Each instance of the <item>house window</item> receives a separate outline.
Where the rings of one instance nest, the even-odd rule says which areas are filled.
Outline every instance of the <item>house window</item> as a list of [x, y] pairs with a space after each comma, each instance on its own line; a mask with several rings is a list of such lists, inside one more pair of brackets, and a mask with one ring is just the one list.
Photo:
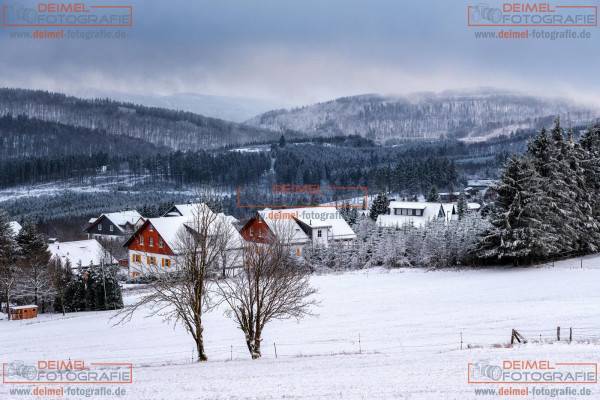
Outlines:
[[297, 257], [301, 256], [301, 248], [299, 247], [297, 248], [296, 249], [296, 256], [299, 256]]
[[321, 238], [322, 236], [322, 232], [323, 231], [319, 230], [317, 232], [317, 237]]
[[250, 228], [249, 231], [250, 238], [251, 237], [253, 236], [253, 228]]
[[100, 224], [102, 223], [98, 224], [98, 231], [102, 231], [102, 224]]
[[163, 258], [162, 261], [162, 266], [166, 268], [172, 267], [171, 266], [171, 260], [166, 258]]
[[140, 235], [139, 238], [139, 243], [140, 245], [144, 245], [144, 239], [143, 235]]
[[154, 230], [152, 225], [149, 225], [149, 231], [151, 232], [155, 231]]
[[150, 265], [156, 265], [156, 257], [151, 256], [147, 256], [147, 264]]
[[154, 245], [154, 240], [151, 236], [149, 239], [149, 247], [153, 247]]
[[416, 216], [417, 214], [417, 210], [416, 209], [412, 209], [411, 212], [413, 216]]
[[159, 248], [163, 248], [164, 244], [163, 240], [161, 239], [163, 238], [159, 238], [158, 244]]
[[401, 209], [394, 209], [394, 215], [401, 215]]
[[113, 225], [109, 225], [109, 231], [112, 232], [113, 232], [114, 229], [112, 228], [114, 228]]
[[132, 262], [137, 263], [141, 263], [141, 255], [137, 254], [133, 254], [132, 257]]

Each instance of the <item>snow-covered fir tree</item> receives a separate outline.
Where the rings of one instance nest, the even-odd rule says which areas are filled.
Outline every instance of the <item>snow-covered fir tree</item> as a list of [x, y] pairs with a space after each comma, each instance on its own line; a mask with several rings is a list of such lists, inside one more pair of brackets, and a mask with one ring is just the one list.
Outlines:
[[502, 262], [511, 261], [516, 263], [522, 260], [531, 260], [545, 257], [560, 249], [559, 237], [554, 233], [548, 221], [547, 215], [550, 208], [548, 198], [544, 193], [543, 181], [530, 160], [526, 158], [512, 157], [507, 163], [503, 176], [496, 189], [498, 194], [490, 219], [492, 225], [482, 236], [478, 251], [479, 256], [484, 259], [489, 259]]
[[373, 202], [370, 209], [370, 218], [374, 221], [376, 221], [378, 216], [387, 213], [389, 204], [389, 200], [387, 196], [384, 192], [380, 192], [377, 196]]
[[0, 304], [5, 303], [4, 311], [10, 316], [9, 309], [14, 296], [19, 276], [17, 264], [18, 259], [17, 254], [18, 249], [10, 223], [8, 216], [3, 210], [0, 210]]

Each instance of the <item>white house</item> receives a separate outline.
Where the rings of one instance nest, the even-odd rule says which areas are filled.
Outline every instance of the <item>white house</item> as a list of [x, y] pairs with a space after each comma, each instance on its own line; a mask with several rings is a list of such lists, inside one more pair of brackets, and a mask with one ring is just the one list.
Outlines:
[[61, 260], [63, 267], [69, 261], [72, 269], [76, 270], [80, 267], [96, 266], [117, 264], [117, 260], [112, 257], [96, 239], [83, 240], [66, 242], [56, 242], [48, 244], [48, 249], [52, 255], [52, 258]]
[[377, 219], [377, 225], [384, 227], [401, 227], [405, 225], [411, 225], [415, 227], [422, 227], [428, 222], [437, 219], [442, 219], [446, 222], [457, 218], [456, 205], [452, 203], [422, 202], [391, 201], [388, 207], [388, 213], [379, 215]]
[[299, 257], [302, 253], [302, 248], [307, 245], [328, 247], [333, 241], [350, 241], [356, 239], [356, 235], [337, 209], [333, 207], [306, 207], [304, 208], [278, 209], [276, 210], [266, 209], [258, 212], [256, 216], [248, 221], [242, 228], [240, 232], [244, 239], [251, 242], [268, 242], [271, 236], [286, 236], [293, 253]]

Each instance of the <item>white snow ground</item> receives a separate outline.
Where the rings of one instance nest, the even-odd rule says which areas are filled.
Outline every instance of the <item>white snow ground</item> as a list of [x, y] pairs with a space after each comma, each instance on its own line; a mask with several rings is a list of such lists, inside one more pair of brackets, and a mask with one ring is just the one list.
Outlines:
[[[482, 361], [498, 363], [506, 359], [549, 360], [553, 362], [599, 362], [600, 312], [600, 257], [585, 258], [582, 269], [579, 259], [557, 263], [555, 267], [428, 272], [420, 270], [355, 272], [312, 277], [321, 304], [315, 311], [319, 315], [299, 321], [278, 321], [267, 327], [263, 344], [264, 358], [253, 362], [244, 350], [242, 333], [219, 310], [206, 316], [206, 347], [210, 361], [201, 365], [191, 363], [193, 351], [192, 341], [181, 328], [165, 324], [157, 317], [147, 318], [141, 313], [125, 326], [111, 326], [110, 312], [73, 313], [65, 317], [45, 315], [30, 321], [0, 321], [0, 360], [5, 363], [20, 359], [30, 364], [39, 359], [83, 359], [87, 361], [134, 362], [134, 383], [127, 386], [126, 399], [393, 399], [475, 399], [474, 386], [467, 384], [467, 363]], [[542, 338], [546, 343], [531, 343], [510, 348], [492, 346], [507, 343], [514, 327], [531, 340]], [[565, 332], [574, 327], [574, 343], [550, 343], [559, 324]], [[8, 384], [0, 385], [0, 399], [27, 398], [10, 394]], [[600, 398], [600, 387], [590, 385], [594, 395], [580, 398]], [[128, 290], [127, 301], [132, 302], [136, 292]], [[277, 347], [278, 359], [274, 355], [274, 341]], [[463, 336], [463, 351], [460, 347], [461, 331]], [[538, 395], [530, 398], [551, 398]]]

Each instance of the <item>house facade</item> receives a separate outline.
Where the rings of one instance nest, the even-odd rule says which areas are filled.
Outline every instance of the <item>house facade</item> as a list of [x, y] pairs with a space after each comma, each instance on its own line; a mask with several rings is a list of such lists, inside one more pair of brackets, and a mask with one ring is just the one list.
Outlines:
[[340, 241], [349, 242], [356, 239], [356, 235], [335, 207], [307, 207], [305, 208], [279, 209], [275, 210], [267, 209], [260, 211], [241, 228], [240, 233], [245, 241], [259, 243], [267, 243], [274, 238], [278, 238], [287, 242], [291, 249], [292, 255], [302, 256], [303, 249], [306, 245], [328, 247], [331, 243]]
[[458, 218], [455, 203], [419, 202], [397, 201], [390, 201], [387, 214], [379, 215], [377, 219], [377, 225], [383, 227], [392, 227], [399, 228], [405, 226], [423, 227], [428, 222], [435, 220], [441, 220], [447, 222]]
[[[128, 254], [129, 277], [135, 278], [145, 275], [176, 271], [178, 267], [178, 258], [181, 253], [179, 238], [182, 231], [187, 230], [194, 232], [194, 220], [188, 216], [171, 216], [147, 219], [124, 244]], [[243, 246], [243, 240], [233, 225], [235, 218], [221, 214], [215, 214], [215, 221], [226, 224], [230, 228], [226, 253], [219, 267], [225, 275], [241, 265], [241, 253]]]
[[118, 212], [101, 214], [98, 218], [93, 218], [88, 221], [88, 225], [84, 231], [88, 234], [88, 239], [111, 240], [122, 240], [130, 236], [144, 221], [143, 217], [135, 210], [130, 210]]

